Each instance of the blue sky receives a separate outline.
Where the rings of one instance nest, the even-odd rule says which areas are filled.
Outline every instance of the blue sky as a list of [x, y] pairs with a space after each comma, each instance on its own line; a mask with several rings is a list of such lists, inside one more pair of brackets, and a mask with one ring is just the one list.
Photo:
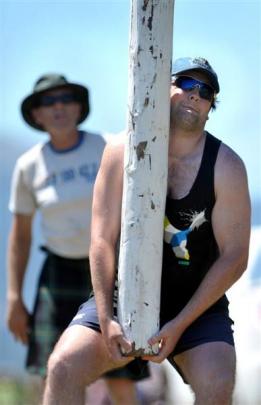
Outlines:
[[[81, 83], [89, 87], [91, 95], [91, 113], [87, 121], [83, 123], [82, 128], [97, 131], [116, 133], [125, 128], [127, 113], [128, 57], [130, 10], [130, 0], [73, 0], [69, 1], [35, 0], [0, 0], [0, 87], [1, 91], [0, 104], [0, 160], [7, 156], [10, 162], [14, 162], [13, 149], [6, 151], [4, 147], [6, 140], [26, 147], [46, 138], [25, 124], [20, 115], [20, 104], [23, 98], [31, 93], [34, 83], [39, 76], [48, 72], [60, 72], [66, 75], [69, 80]], [[207, 58], [218, 73], [221, 90], [219, 98], [220, 102], [216, 112], [210, 114], [207, 129], [235, 149], [243, 159], [247, 168], [252, 199], [261, 199], [261, 101], [260, 97], [261, 77], [261, 0], [236, 1], [232, 0], [175, 0], [173, 58], [184, 56], [202, 56]], [[4, 328], [4, 319], [0, 315], [0, 328], [6, 338], [0, 345], [4, 349], [0, 360], [10, 368], [11, 360], [14, 367], [23, 367], [24, 348], [16, 344]], [[36, 283], [37, 274], [34, 264], [39, 262], [38, 239], [37, 233], [34, 240], [35, 246], [24, 296], [30, 305], [32, 301], [32, 288]], [[1, 190], [2, 198], [0, 202], [1, 222], [6, 230], [9, 217], [7, 213], [7, 203], [3, 197], [8, 191]], [[5, 259], [6, 242], [5, 237], [0, 247], [0, 256], [3, 272]], [[4, 291], [4, 280], [0, 288], [0, 314], [4, 313], [4, 305], [1, 301], [1, 291]], [[0, 278], [6, 280], [4, 274]]]
[[[88, 120], [81, 126], [86, 129], [114, 133], [121, 131], [126, 125], [128, 73], [128, 54], [130, 7], [130, 0], [116, 0], [48, 1], [44, 0], [24, 1], [0, 0], [0, 44], [2, 51], [2, 61], [0, 66], [2, 95], [0, 105], [2, 134], [10, 133], [15, 142], [21, 142], [25, 139], [33, 144], [44, 137], [28, 127], [21, 119], [19, 108], [22, 99], [31, 92], [35, 80], [42, 74], [48, 72], [62, 72], [72, 81], [83, 83], [89, 87], [91, 94], [91, 113]], [[175, 0], [173, 58], [183, 56], [202, 56], [207, 58], [218, 73], [221, 88], [220, 101], [217, 111], [211, 114], [207, 125], [207, 129], [235, 149], [244, 160], [248, 171], [251, 195], [261, 200], [261, 120], [260, 116], [261, 108], [260, 94], [261, 82], [261, 0], [236, 1], [232, 0], [217, 1], [211, 0]]]

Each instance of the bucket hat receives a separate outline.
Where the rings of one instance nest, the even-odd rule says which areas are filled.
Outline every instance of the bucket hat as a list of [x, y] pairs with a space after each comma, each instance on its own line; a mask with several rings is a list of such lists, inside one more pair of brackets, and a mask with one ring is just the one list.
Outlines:
[[81, 85], [74, 83], [68, 81], [65, 76], [58, 74], [47, 74], [40, 77], [36, 82], [33, 88], [33, 92], [22, 101], [21, 106], [21, 112], [24, 119], [30, 126], [38, 130], [44, 131], [43, 127], [37, 123], [35, 121], [32, 115], [32, 109], [37, 107], [40, 98], [46, 91], [55, 90], [61, 88], [65, 88], [70, 89], [75, 96], [77, 101], [81, 104], [81, 108], [82, 106], [80, 117], [77, 123], [78, 125], [85, 120], [89, 113], [89, 93], [87, 88]]
[[201, 71], [205, 74], [206, 74], [208, 78], [211, 85], [217, 94], [218, 92], [219, 94], [220, 88], [217, 74], [206, 59], [199, 57], [194, 58], [190, 57], [182, 57], [184, 58], [179, 58], [176, 60], [174, 62], [172, 70], [172, 75], [176, 75], [187, 72], [192, 70]]

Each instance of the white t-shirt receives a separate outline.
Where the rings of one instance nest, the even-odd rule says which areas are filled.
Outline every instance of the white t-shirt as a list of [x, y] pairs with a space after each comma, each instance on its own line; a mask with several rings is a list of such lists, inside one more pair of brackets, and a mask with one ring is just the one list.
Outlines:
[[91, 212], [93, 188], [105, 144], [105, 140], [99, 135], [80, 131], [80, 142], [74, 147], [65, 151], [55, 151], [49, 142], [35, 146], [21, 156], [17, 161], [13, 175], [9, 208], [14, 213], [29, 215], [33, 215], [37, 209], [41, 212], [42, 232], [46, 247], [55, 253], [64, 257], [75, 258], [87, 257], [89, 253]]

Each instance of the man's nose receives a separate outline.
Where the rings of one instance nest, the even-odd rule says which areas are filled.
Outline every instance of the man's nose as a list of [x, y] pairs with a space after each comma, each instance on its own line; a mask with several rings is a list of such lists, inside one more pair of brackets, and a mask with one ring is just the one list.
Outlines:
[[192, 99], [199, 99], [200, 97], [199, 93], [199, 89], [196, 85], [194, 88], [193, 86], [193, 90], [192, 88], [189, 93], [189, 97]]
[[54, 101], [54, 105], [53, 103], [54, 107], [58, 108], [57, 107], [59, 108], [64, 106], [64, 104], [61, 100], [57, 99]]

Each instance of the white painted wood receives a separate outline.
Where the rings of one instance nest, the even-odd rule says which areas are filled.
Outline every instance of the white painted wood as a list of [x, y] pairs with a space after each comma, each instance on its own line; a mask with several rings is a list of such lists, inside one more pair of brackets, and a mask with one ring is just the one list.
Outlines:
[[160, 291], [162, 256], [163, 227], [167, 181], [167, 167], [170, 101], [170, 76], [172, 48], [174, 0], [132, 0], [129, 54], [129, 80], [128, 121], [125, 150], [124, 183], [122, 210], [122, 221], [118, 278], [119, 284], [118, 317], [125, 334], [133, 343], [133, 354], [138, 356], [144, 353], [149, 354], [157, 351], [157, 347], [151, 348], [147, 342], [148, 338], [159, 330]]

